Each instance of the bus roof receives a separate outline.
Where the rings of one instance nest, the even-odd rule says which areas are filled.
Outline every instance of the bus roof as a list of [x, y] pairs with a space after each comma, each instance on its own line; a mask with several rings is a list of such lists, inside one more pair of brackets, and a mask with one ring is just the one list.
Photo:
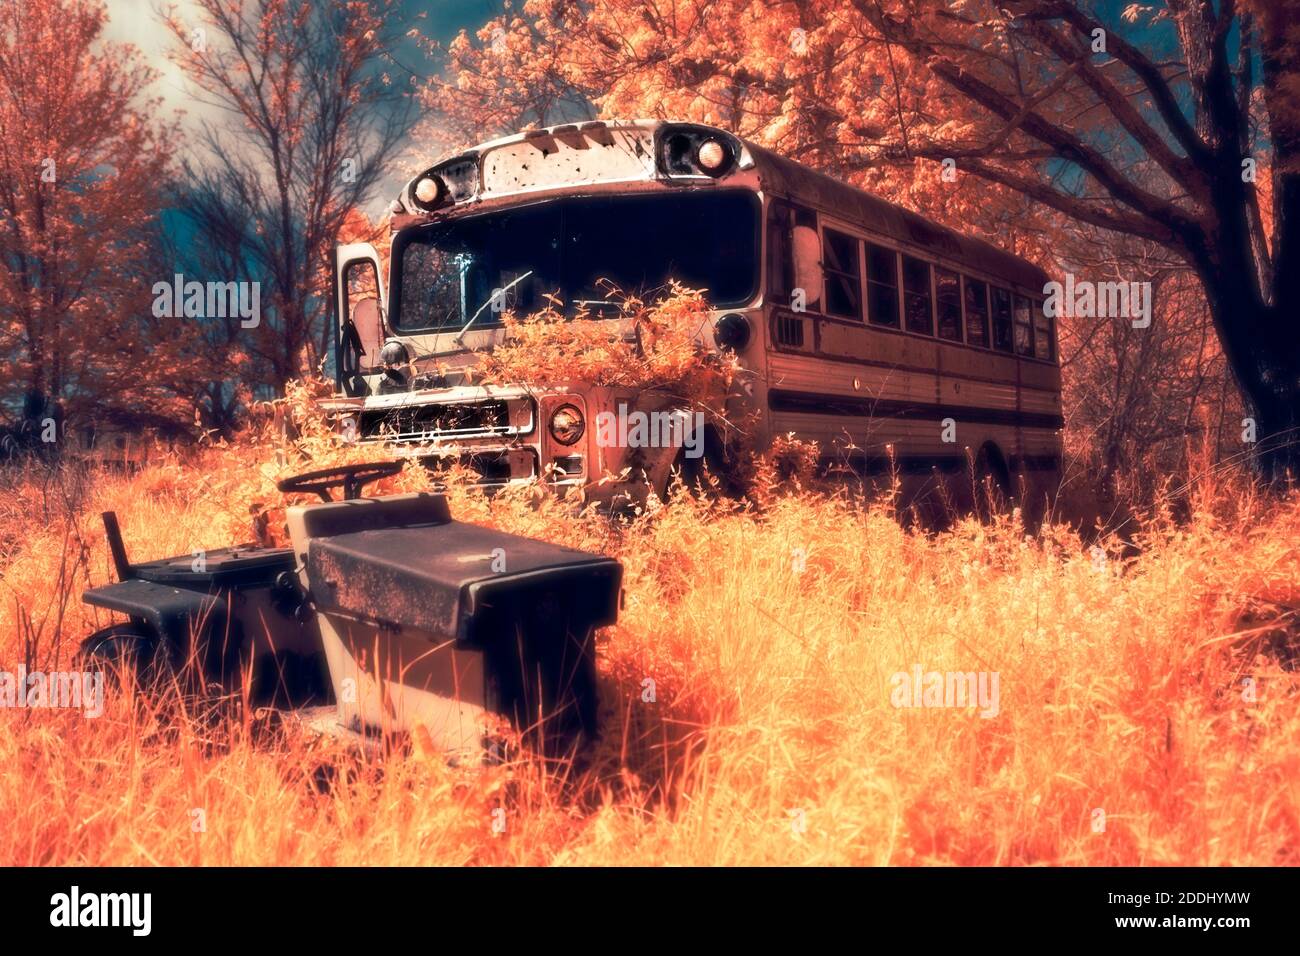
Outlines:
[[1040, 290], [1049, 278], [1046, 272], [1031, 262], [980, 239], [962, 234], [860, 188], [854, 187], [746, 140], [746, 145], [755, 161], [764, 189], [792, 200], [810, 203], [850, 223], [857, 222], [871, 230], [905, 244], [922, 247], [953, 261], [983, 272], [1003, 277], [1029, 289]]
[[[679, 127], [708, 131], [735, 144], [738, 157], [737, 172], [756, 173], [763, 191], [812, 206], [907, 246], [1034, 291], [1040, 291], [1049, 278], [1043, 269], [988, 242], [962, 234], [860, 188], [854, 187], [721, 129], [700, 124], [667, 120], [637, 119], [564, 124], [512, 134], [448, 156], [406, 184], [393, 212], [414, 211], [414, 189], [421, 178], [436, 172], [447, 184], [452, 205], [476, 204], [486, 198], [609, 182], [630, 185], [666, 177], [656, 166], [654, 143], [662, 130]], [[553, 157], [564, 166], [548, 174], [541, 172], [546, 163], [537, 161], [540, 157]], [[394, 229], [422, 217], [394, 215]], [[731, 176], [701, 182], [702, 186], [726, 184]], [[590, 153], [592, 143], [611, 148]], [[519, 156], [520, 143], [535, 146]], [[583, 152], [567, 156], [566, 144]]]

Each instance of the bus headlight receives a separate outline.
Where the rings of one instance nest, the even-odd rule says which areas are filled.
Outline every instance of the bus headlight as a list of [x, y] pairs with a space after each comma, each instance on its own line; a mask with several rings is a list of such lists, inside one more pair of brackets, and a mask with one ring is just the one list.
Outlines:
[[708, 175], [715, 177], [723, 175], [730, 167], [732, 160], [731, 152], [723, 143], [716, 139], [708, 139], [701, 143], [696, 152], [696, 164]]
[[553, 414], [550, 420], [549, 427], [552, 437], [559, 443], [567, 446], [575, 444], [582, 436], [585, 430], [585, 422], [582, 412], [575, 406], [568, 403], [559, 407]]
[[417, 182], [413, 192], [414, 201], [422, 210], [429, 211], [441, 204], [447, 193], [446, 185], [441, 178], [435, 175], [429, 174], [424, 176]]
[[737, 313], [730, 313], [718, 319], [715, 325], [714, 332], [715, 341], [719, 347], [735, 352], [741, 352], [749, 342], [751, 337], [751, 326], [745, 317]]

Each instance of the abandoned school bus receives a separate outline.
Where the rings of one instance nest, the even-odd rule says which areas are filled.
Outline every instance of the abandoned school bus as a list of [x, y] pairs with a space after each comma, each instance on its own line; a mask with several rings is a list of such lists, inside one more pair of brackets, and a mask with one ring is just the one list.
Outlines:
[[[994, 486], [1007, 496], [1041, 503], [1060, 482], [1062, 417], [1054, 322], [1042, 309], [1046, 274], [1036, 266], [712, 127], [640, 119], [555, 126], [498, 139], [437, 163], [410, 181], [391, 208], [393, 237], [387, 284], [377, 250], [365, 243], [341, 246], [335, 256], [337, 394], [329, 406], [359, 441], [384, 439], [413, 456], [466, 463], [488, 484], [539, 479], [599, 499], [665, 490], [674, 472], [727, 474], [742, 447], [761, 451], [782, 434], [817, 442], [824, 469], [852, 475], [898, 475], [906, 488]], [[626, 316], [608, 304], [611, 287], [651, 297], [671, 280], [705, 291], [710, 314], [697, 333], [700, 348], [733, 355], [742, 372], [708, 418], [680, 406], [680, 399], [572, 382], [562, 388], [476, 384], [475, 362], [504, 338], [503, 312], [528, 313], [557, 301], [622, 335]], [[672, 441], [649, 441], [625, 419], [645, 411], [681, 415]], [[592, 426], [601, 420], [620, 422], [617, 431]]]

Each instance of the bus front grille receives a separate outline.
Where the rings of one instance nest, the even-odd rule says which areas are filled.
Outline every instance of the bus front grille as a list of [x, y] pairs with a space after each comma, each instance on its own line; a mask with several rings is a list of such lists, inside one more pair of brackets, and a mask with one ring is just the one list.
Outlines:
[[539, 472], [536, 452], [529, 448], [469, 451], [421, 456], [419, 460], [427, 468], [436, 475], [455, 466], [460, 466], [476, 476], [473, 480], [476, 485], [491, 487], [536, 478]]
[[531, 402], [529, 412], [512, 416], [511, 403], [503, 398], [466, 403], [426, 403], [371, 410], [362, 413], [359, 432], [362, 439], [381, 439], [398, 442], [427, 442], [508, 437], [523, 434], [532, 429]]

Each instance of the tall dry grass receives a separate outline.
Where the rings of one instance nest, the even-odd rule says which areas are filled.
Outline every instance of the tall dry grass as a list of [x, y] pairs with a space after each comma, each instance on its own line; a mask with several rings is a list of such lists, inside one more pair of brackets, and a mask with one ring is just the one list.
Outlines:
[[[1296, 862], [1300, 818], [1300, 721], [1293, 658], [1300, 590], [1300, 501], [1262, 501], [1237, 484], [1204, 481], [1192, 493], [1185, 521], [1159, 512], [1096, 544], [1052, 523], [1031, 535], [1010, 515], [985, 525], [965, 520], [941, 535], [904, 530], [887, 509], [787, 487], [750, 512], [685, 499], [618, 524], [529, 491], [487, 499], [457, 485], [449, 491], [455, 516], [618, 556], [626, 566], [627, 608], [600, 643], [602, 737], [583, 766], [558, 775], [529, 760], [485, 769], [454, 768], [433, 756], [400, 751], [368, 758], [238, 710], [217, 724], [161, 714], [153, 703], [112, 693], [99, 720], [64, 711], [0, 711], [0, 864], [1284, 864]], [[208, 449], [192, 461], [168, 460], [133, 474], [31, 471], [9, 476], [0, 514], [0, 669], [66, 663], [79, 638], [110, 619], [78, 603], [80, 590], [111, 577], [99, 511], [117, 510], [132, 557], [154, 557], [250, 539], [251, 513], [268, 509], [273, 531], [279, 520], [273, 478], [296, 469], [310, 434], [293, 448], [266, 443]], [[998, 672], [999, 714], [987, 719], [962, 709], [896, 709], [891, 703], [891, 674], [912, 669]], [[381, 491], [423, 486], [428, 476], [410, 470]]]

